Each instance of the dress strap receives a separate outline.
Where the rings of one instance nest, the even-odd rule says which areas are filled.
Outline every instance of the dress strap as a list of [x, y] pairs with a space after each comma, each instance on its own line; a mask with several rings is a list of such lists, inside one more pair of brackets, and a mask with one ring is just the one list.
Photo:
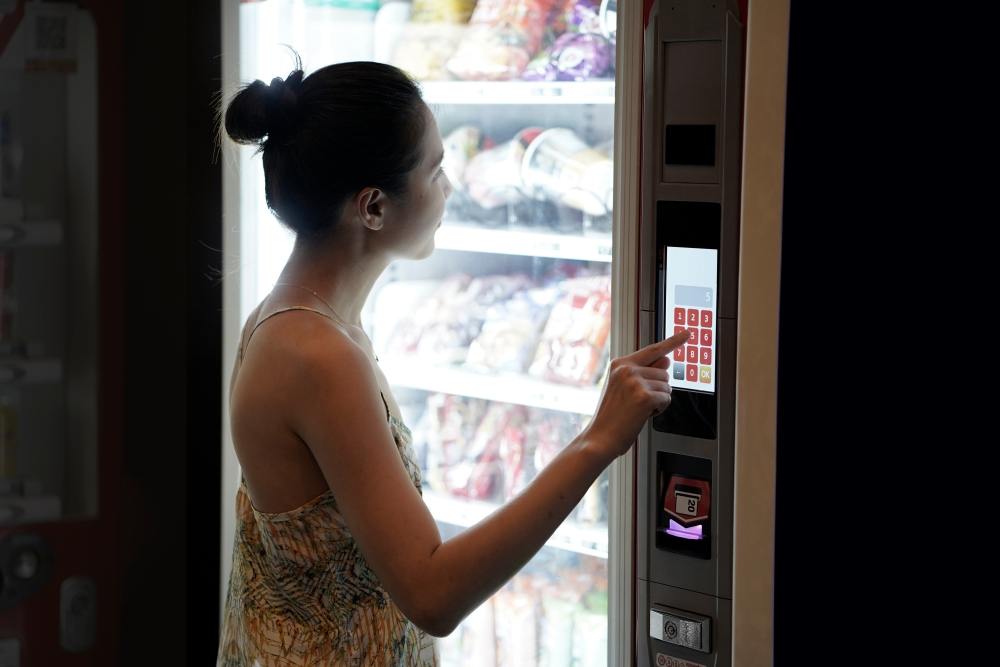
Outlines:
[[319, 310], [304, 306], [289, 306], [277, 310], [269, 314], [257, 322], [246, 339], [240, 347], [239, 352], [239, 356], [241, 363], [246, 349], [249, 344], [250, 340], [257, 329], [261, 325], [269, 319], [279, 314], [291, 311], [306, 311], [315, 313], [338, 324], [338, 322], [333, 317]]
[[[315, 313], [332, 321], [339, 326], [339, 321], [330, 315], [319, 310], [304, 306], [289, 306], [277, 310], [267, 315], [256, 323], [244, 342], [239, 346], [239, 359], [242, 362], [246, 347], [248, 346], [251, 338], [259, 326], [269, 319], [279, 314], [291, 311], [306, 311]], [[380, 397], [385, 408], [387, 421], [391, 421], [391, 413], [386, 398], [380, 390]]]
[[384, 395], [380, 390], [380, 396], [385, 407], [387, 421], [391, 422], [390, 415], [390, 411], [386, 400]]

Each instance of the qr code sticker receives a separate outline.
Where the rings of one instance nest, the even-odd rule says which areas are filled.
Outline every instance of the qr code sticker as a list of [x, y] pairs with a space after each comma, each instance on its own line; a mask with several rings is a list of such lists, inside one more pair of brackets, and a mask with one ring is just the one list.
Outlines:
[[40, 51], [64, 51], [67, 47], [68, 21], [66, 16], [38, 16], [36, 22], [36, 49]]

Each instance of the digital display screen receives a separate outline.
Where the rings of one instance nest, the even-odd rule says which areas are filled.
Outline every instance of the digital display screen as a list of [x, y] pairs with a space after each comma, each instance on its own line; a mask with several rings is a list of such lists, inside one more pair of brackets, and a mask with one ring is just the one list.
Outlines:
[[718, 250], [712, 249], [666, 246], [664, 305], [664, 333], [666, 337], [687, 329], [691, 334], [688, 342], [673, 352], [671, 362], [671, 387], [696, 391], [714, 393], [716, 384], [717, 279]]

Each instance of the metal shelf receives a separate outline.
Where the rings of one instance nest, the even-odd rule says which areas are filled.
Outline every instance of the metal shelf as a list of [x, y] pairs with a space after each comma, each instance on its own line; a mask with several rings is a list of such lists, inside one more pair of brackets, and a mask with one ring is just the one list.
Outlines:
[[[423, 496], [425, 503], [438, 522], [461, 527], [469, 527], [478, 523], [501, 507], [495, 503], [453, 497], [424, 489]], [[547, 546], [607, 559], [608, 555], [608, 530], [606, 525], [586, 525], [567, 520], [560, 526], [546, 543]]]
[[600, 387], [578, 387], [551, 383], [525, 376], [483, 374], [457, 367], [442, 367], [423, 364], [416, 360], [384, 357], [379, 364], [392, 385], [403, 387], [560, 411], [591, 415], [595, 412], [600, 396]]
[[604, 80], [573, 82], [484, 81], [426, 81], [421, 83], [424, 100], [429, 104], [486, 105], [567, 105], [598, 104], [613, 105], [615, 100], [615, 81], [610, 79]]
[[525, 230], [490, 229], [459, 223], [444, 222], [435, 236], [435, 246], [439, 249], [481, 252], [512, 255], [533, 256], [590, 261], [610, 262], [612, 258], [612, 241], [610, 235], [601, 235], [592, 237]]

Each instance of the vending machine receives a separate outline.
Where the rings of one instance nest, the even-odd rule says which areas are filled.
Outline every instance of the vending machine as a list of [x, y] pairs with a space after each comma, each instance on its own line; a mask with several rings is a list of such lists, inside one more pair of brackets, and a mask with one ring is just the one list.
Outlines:
[[98, 61], [98, 52], [116, 40], [115, 8], [92, 3], [13, 1], [0, 3], [0, 666], [117, 665], [121, 438], [121, 305], [116, 287], [122, 285], [120, 156], [116, 150], [124, 122], [115, 103], [121, 93], [117, 55]]
[[[351, 0], [245, 0], [224, 5], [226, 95], [251, 81], [287, 75], [294, 62], [285, 44], [295, 47], [309, 71], [339, 61], [368, 59], [396, 64], [417, 80], [443, 134], [446, 171], [455, 187], [428, 261], [395, 263], [373, 289], [363, 320], [414, 437], [425, 483], [422, 494], [445, 539], [483, 519], [520, 491], [593, 416], [610, 360], [686, 328], [693, 337], [671, 360], [673, 403], [662, 416], [649, 422], [632, 452], [613, 463], [532, 562], [440, 642], [442, 664], [505, 667], [607, 665], [722, 667], [746, 652], [733, 639], [734, 609], [763, 596], [733, 593], [754, 576], [734, 576], [734, 565], [767, 560], [741, 556], [733, 533], [739, 514], [755, 504], [737, 502], [736, 423], [740, 283], [756, 297], [766, 294], [746, 273], [740, 234], [746, 29], [749, 13], [747, 0], [496, 0], [355, 2]], [[232, 361], [243, 320], [271, 288], [293, 242], [264, 205], [262, 167], [252, 148], [226, 148], [227, 255], [226, 358]], [[224, 442], [222, 581], [228, 578], [238, 466], [230, 442]], [[783, 94], [762, 78], [754, 94], [768, 95], [765, 116], [776, 124]], [[750, 198], [770, 197], [775, 171], [759, 170]], [[781, 22], [763, 23], [755, 44], [782, 44]], [[774, 265], [771, 256], [759, 252], [753, 262]], [[754, 631], [770, 632], [765, 618]]]
[[673, 352], [671, 366], [672, 402], [668, 410], [648, 423], [637, 446], [636, 652], [638, 666], [724, 667], [732, 664], [734, 418], [739, 258], [741, 125], [743, 105], [744, 26], [736, 2], [657, 0], [650, 8], [644, 38], [645, 71], [640, 250], [640, 346], [688, 330], [689, 342]]

